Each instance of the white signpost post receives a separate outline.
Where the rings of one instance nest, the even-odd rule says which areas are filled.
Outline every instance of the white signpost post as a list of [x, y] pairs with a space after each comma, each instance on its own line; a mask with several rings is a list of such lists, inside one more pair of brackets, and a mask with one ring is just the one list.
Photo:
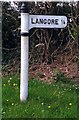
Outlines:
[[20, 89], [20, 100], [22, 101], [26, 101], [28, 96], [28, 55], [29, 43], [28, 45], [29, 41], [29, 30], [32, 28], [65, 28], [67, 25], [67, 17], [65, 16], [56, 16], [50, 15], [52, 16], [48, 15], [29, 15], [28, 7], [27, 6], [26, 2], [22, 4], [21, 13], [21, 74]]

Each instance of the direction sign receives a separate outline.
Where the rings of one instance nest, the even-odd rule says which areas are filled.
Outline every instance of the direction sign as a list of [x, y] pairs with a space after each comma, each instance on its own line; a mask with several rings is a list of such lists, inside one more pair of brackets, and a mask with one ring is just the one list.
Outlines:
[[34, 28], [63, 28], [67, 26], [67, 17], [65, 16], [54, 16], [50, 15], [52, 16], [48, 15], [29, 15], [29, 29]]
[[20, 85], [20, 99], [21, 101], [25, 101], [27, 99], [28, 95], [28, 59], [29, 43], [29, 30], [32, 28], [63, 28], [67, 26], [67, 17], [65, 16], [58, 16], [54, 15], [56, 16], [44, 15], [29, 15], [28, 10], [26, 12], [26, 7], [28, 6], [24, 3], [22, 4], [21, 13], [21, 78], [20, 82], [21, 80]]

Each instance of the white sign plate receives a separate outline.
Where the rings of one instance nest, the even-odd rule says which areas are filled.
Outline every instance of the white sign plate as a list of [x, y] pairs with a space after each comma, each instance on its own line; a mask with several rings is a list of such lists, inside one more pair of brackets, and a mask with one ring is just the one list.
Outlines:
[[52, 16], [48, 15], [29, 15], [29, 29], [34, 28], [65, 28], [67, 25], [67, 17], [65, 16], [56, 16], [50, 15]]

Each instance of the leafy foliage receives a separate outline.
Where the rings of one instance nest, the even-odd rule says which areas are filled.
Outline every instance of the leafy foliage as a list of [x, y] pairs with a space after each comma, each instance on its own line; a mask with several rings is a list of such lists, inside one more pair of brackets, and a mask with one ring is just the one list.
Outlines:
[[[62, 61], [63, 65], [65, 63], [67, 64], [72, 61], [72, 57], [73, 59], [77, 58], [76, 63], [78, 67], [79, 53], [79, 25], [78, 21], [79, 17], [79, 2], [69, 3], [50, 2], [44, 2], [46, 3], [38, 2], [36, 7], [34, 3], [35, 2], [29, 2], [29, 14], [38, 14], [59, 15], [63, 15], [67, 16], [68, 22], [67, 27], [63, 29], [32, 29], [28, 32], [30, 32], [29, 41], [29, 60], [30, 66], [34, 64], [51, 64], [58, 60], [59, 63], [59, 58], [58, 58], [60, 55], [60, 59], [65, 57], [65, 59], [62, 59], [63, 63]], [[20, 34], [18, 30], [18, 28], [20, 25], [20, 20], [18, 20], [18, 15], [20, 15], [20, 11], [21, 3], [17, 3], [17, 2], [13, 4], [16, 4], [18, 8], [18, 9], [13, 8], [10, 3], [4, 3], [3, 6], [3, 31], [2, 37], [3, 35], [3, 63], [4, 65], [7, 64], [11, 66], [17, 66], [17, 60], [20, 65]], [[71, 59], [68, 59], [68, 62], [66, 56], [70, 56]], [[19, 68], [18, 69], [19, 71]]]
[[[56, 3], [51, 2], [47, 2], [45, 3], [39, 2], [37, 6], [34, 8], [32, 5], [32, 10], [31, 8], [30, 13], [37, 14], [44, 14], [59, 15], [63, 15], [67, 16], [68, 22], [68, 24], [66, 28], [62, 29], [42, 29], [32, 30], [31, 29], [30, 34], [33, 34], [30, 37], [30, 46], [31, 46], [30, 50], [32, 54], [30, 54], [30, 62], [33, 63], [35, 59], [35, 63], [45, 63], [50, 64], [54, 62], [54, 58], [56, 58], [59, 53], [64, 54], [65, 52], [69, 52], [73, 53], [72, 52], [71, 48], [72, 49], [74, 50], [74, 44], [77, 47], [78, 45], [78, 20], [77, 22], [78, 14], [78, 3], [62, 3], [54, 2]], [[31, 33], [33, 32], [34, 34]], [[74, 43], [73, 42], [74, 39]], [[73, 47], [72, 45], [73, 43]], [[36, 47], [37, 46], [39, 47]]]
[[[10, 3], [4, 2], [2, 8], [3, 9], [2, 12], [2, 35], [3, 41], [2, 42], [3, 50], [2, 48], [3, 56], [3, 60], [6, 64], [7, 62], [10, 58], [10, 55], [13, 53], [8, 50], [11, 49], [18, 47], [19, 43], [20, 44], [19, 40], [18, 31], [19, 22], [18, 21], [18, 15], [19, 15], [18, 11], [17, 11], [11, 7]], [[13, 55], [13, 57], [11, 59], [15, 57]]]
[[19, 24], [18, 21], [17, 17], [18, 19], [18, 12], [13, 9], [9, 3], [3, 3], [3, 11], [2, 15], [3, 13], [2, 22], [2, 27], [3, 25], [2, 29], [2, 33], [3, 37], [2, 35], [3, 39], [3, 47], [8, 48], [13, 48], [17, 46], [18, 42], [17, 37], [15, 33], [15, 32], [18, 28]]

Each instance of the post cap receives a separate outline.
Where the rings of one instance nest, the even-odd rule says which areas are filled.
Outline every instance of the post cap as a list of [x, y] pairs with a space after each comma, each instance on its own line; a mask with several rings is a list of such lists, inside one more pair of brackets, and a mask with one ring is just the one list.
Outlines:
[[21, 8], [21, 13], [29, 13], [28, 3], [27, 2], [23, 2]]

